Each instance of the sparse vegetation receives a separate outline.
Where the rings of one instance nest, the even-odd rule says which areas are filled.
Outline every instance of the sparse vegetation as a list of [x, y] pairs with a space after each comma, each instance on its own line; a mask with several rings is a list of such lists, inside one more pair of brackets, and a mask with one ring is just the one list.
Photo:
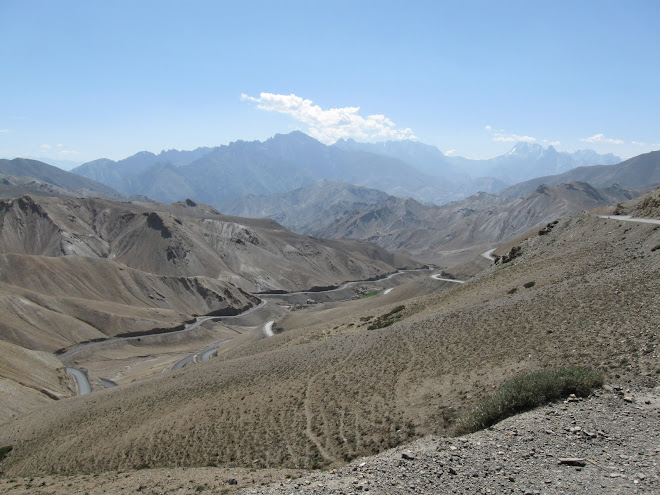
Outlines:
[[530, 288], [534, 286], [535, 286], [535, 281], [531, 281], [524, 284], [525, 289], [526, 288]]
[[0, 447], [0, 463], [13, 449], [13, 447], [11, 446], [3, 446], [5, 447]]
[[383, 289], [375, 289], [361, 295], [360, 296], [361, 299], [372, 297], [377, 295], [382, 292]]
[[519, 375], [506, 382], [493, 394], [485, 398], [464, 416], [457, 426], [457, 433], [462, 434], [477, 431], [488, 427], [508, 417], [568, 396], [572, 394], [581, 397], [587, 396], [596, 388], [603, 385], [603, 374], [592, 369], [573, 366], [559, 368], [527, 372]]
[[496, 260], [502, 264], [505, 264], [510, 262], [514, 259], [518, 257], [522, 254], [522, 250], [521, 246], [514, 246], [504, 255]]
[[515, 287], [511, 289], [507, 292], [507, 293], [511, 295], [516, 293], [519, 290], [517, 289], [519, 288]]
[[368, 330], [373, 330], [390, 326], [395, 322], [400, 320], [402, 315], [397, 315], [406, 308], [404, 305], [401, 305], [396, 307], [392, 310], [376, 319], [368, 328]]

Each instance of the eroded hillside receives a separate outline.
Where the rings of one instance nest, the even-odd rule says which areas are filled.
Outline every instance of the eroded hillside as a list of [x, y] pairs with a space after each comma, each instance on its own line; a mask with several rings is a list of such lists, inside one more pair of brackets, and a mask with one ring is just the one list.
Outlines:
[[318, 286], [338, 285], [348, 280], [366, 279], [392, 272], [395, 268], [413, 264], [410, 258], [393, 255], [374, 245], [357, 241], [336, 241], [312, 239], [291, 233], [273, 221], [241, 219], [222, 215], [209, 207], [189, 201], [170, 205], [154, 203], [123, 203], [93, 199], [68, 199], [25, 196], [17, 199], [0, 202], [0, 252], [50, 256], [80, 256], [110, 259], [149, 273], [170, 276], [204, 276], [230, 282], [246, 290], [300, 290]]
[[[340, 463], [360, 455], [371, 454], [425, 433], [446, 431], [458, 411], [521, 370], [568, 364], [595, 366], [620, 383], [657, 383], [660, 273], [660, 230], [656, 225], [618, 221], [580, 214], [560, 221], [544, 235], [532, 237], [520, 245], [519, 256], [509, 263], [498, 265], [450, 290], [377, 310], [367, 308], [358, 301], [326, 313], [301, 314], [294, 320], [282, 322], [284, 333], [246, 345], [194, 369], [55, 404], [46, 415], [36, 411], [0, 427], [0, 443], [14, 445], [14, 451], [2, 464], [7, 473], [74, 472], [132, 468], [136, 466], [208, 465], [314, 467]], [[101, 448], [92, 440], [101, 436], [106, 440]]]

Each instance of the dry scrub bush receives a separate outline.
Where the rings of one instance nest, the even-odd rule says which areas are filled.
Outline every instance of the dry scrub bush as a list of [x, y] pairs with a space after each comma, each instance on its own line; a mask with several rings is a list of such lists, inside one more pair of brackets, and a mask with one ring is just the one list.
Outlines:
[[598, 371], [592, 369], [572, 366], [558, 368], [526, 372], [515, 377], [506, 382], [493, 394], [485, 398], [464, 416], [457, 426], [457, 433], [462, 434], [474, 432], [488, 427], [515, 414], [526, 411], [572, 394], [583, 397], [587, 396], [596, 388], [603, 385], [603, 375]]

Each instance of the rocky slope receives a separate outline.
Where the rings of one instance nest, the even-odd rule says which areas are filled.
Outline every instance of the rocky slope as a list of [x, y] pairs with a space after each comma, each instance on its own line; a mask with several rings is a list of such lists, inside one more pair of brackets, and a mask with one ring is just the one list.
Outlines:
[[154, 328], [174, 327], [196, 315], [212, 313], [234, 313], [258, 303], [258, 299], [243, 292], [231, 284], [206, 277], [171, 277], [154, 275], [130, 268], [110, 260], [70, 256], [57, 258], [3, 253], [0, 257], [0, 305], [3, 317], [0, 321], [0, 339], [26, 348], [53, 352], [80, 342], [129, 333], [149, 331]]
[[[304, 473], [299, 470], [265, 470], [215, 467], [152, 469], [119, 473], [105, 472], [92, 475], [31, 477], [0, 479], [0, 493], [67, 494], [95, 493], [101, 486], [105, 494], [118, 494], [136, 490], [149, 493], [194, 495], [200, 492], [260, 494], [297, 493], [303, 494], [414, 493], [519, 493], [556, 495], [566, 493], [605, 495], [631, 492], [652, 494], [660, 490], [659, 461], [660, 430], [657, 426], [660, 412], [660, 390], [632, 392], [626, 389], [600, 392], [585, 400], [574, 400], [553, 404], [508, 419], [487, 430], [459, 438], [431, 436], [371, 457], [358, 458], [340, 469]], [[561, 464], [560, 459], [569, 458], [583, 459], [577, 465]]]
[[614, 213], [618, 215], [629, 215], [636, 218], [645, 218], [660, 219], [660, 187], [647, 194], [634, 200], [623, 203], [619, 203], [614, 209]]
[[[104, 184], [61, 169], [36, 160], [17, 158], [12, 160], [0, 159], [0, 174], [40, 181], [63, 190], [74, 192], [81, 196], [97, 196], [120, 199], [122, 195], [110, 187]], [[15, 188], [18, 181], [13, 180]], [[4, 183], [2, 186], [12, 185]], [[22, 194], [28, 191], [22, 190]], [[0, 187], [1, 192], [4, 187]]]
[[[405, 443], [419, 436], [446, 432], [456, 414], [522, 370], [573, 364], [601, 368], [609, 382], [628, 388], [658, 385], [658, 294], [660, 290], [660, 251], [652, 249], [660, 242], [660, 231], [655, 225], [603, 219], [581, 213], [560, 221], [546, 233], [525, 240], [512, 262], [495, 265], [463, 284], [451, 284], [451, 289], [408, 301], [377, 298], [321, 307], [295, 314], [277, 324], [283, 331], [268, 339], [247, 343], [201, 366], [108, 391], [56, 403], [46, 411], [35, 411], [0, 426], [0, 444], [15, 447], [1, 467], [10, 476], [53, 472], [72, 473], [129, 469], [139, 466], [203, 466], [213, 462], [222, 466], [307, 468], [333, 466]], [[427, 284], [450, 284], [428, 278]], [[484, 472], [475, 467], [461, 472]], [[103, 446], [94, 440], [103, 435]]]
[[660, 184], [660, 151], [656, 151], [634, 157], [614, 165], [604, 165], [582, 166], [561, 174], [555, 175], [538, 177], [512, 186], [497, 194], [507, 198], [519, 198], [527, 195], [542, 184], [553, 186], [566, 182], [577, 181], [586, 182], [597, 188], [609, 187], [615, 184], [622, 188], [629, 189], [639, 189], [646, 191]]
[[271, 220], [252, 220], [224, 216], [209, 207], [189, 201], [173, 205], [146, 203], [122, 203], [93, 199], [82, 200], [25, 196], [14, 200], [0, 202], [0, 252], [50, 256], [80, 256], [111, 259], [145, 272], [170, 276], [205, 276], [234, 283], [246, 290], [300, 290], [318, 286], [338, 285], [348, 280], [366, 279], [392, 272], [398, 267], [414, 263], [408, 258], [393, 255], [374, 245], [357, 241], [315, 240], [292, 233]]
[[355, 238], [373, 242], [390, 251], [402, 252], [429, 262], [442, 263], [447, 251], [459, 251], [475, 247], [483, 249], [566, 215], [579, 211], [605, 205], [632, 198], [632, 193], [617, 187], [596, 189], [585, 183], [567, 183], [552, 187], [543, 185], [523, 199], [507, 199], [481, 192], [464, 200], [440, 206], [422, 204], [412, 199], [384, 196], [375, 190], [326, 181], [316, 183], [284, 194], [243, 198], [225, 206], [233, 213], [245, 216], [267, 216], [300, 233], [325, 238]]
[[600, 392], [586, 400], [571, 399], [510, 418], [487, 430], [457, 438], [443, 438], [429, 437], [373, 457], [361, 458], [338, 470], [310, 475], [265, 487], [245, 489], [242, 494], [354, 494], [365, 492], [383, 494], [491, 493], [554, 494], [575, 493], [589, 494], [650, 493], [660, 492], [660, 427], [660, 390], [639, 392], [634, 394], [621, 392]]

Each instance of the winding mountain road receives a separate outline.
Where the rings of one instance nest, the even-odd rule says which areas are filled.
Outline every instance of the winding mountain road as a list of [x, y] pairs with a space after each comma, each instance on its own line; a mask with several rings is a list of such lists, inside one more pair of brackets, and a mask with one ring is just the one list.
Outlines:
[[441, 281], [456, 283], [463, 284], [466, 282], [464, 281], [453, 279], [444, 278], [443, 279], [442, 274], [434, 274], [430, 277], [436, 280]]
[[641, 218], [634, 218], [628, 215], [598, 215], [597, 217], [599, 218], [624, 221], [642, 223], [646, 223], [660, 225], [660, 220], [655, 219]]
[[[226, 320], [244, 317], [266, 305], [268, 300], [261, 298], [260, 303], [237, 315], [225, 316], [210, 316], [200, 317], [194, 322], [182, 329], [164, 333], [122, 337], [117, 337], [75, 345], [70, 349], [58, 355], [60, 359], [72, 356], [82, 350], [106, 345], [122, 341], [139, 340], [166, 335], [188, 332], [195, 329], [205, 322], [211, 320]], [[381, 282], [405, 273], [434, 269], [426, 267], [417, 269], [399, 270], [378, 280], [362, 280], [347, 282], [337, 288], [319, 291], [305, 291], [285, 293], [261, 293], [260, 296], [281, 296], [293, 294], [312, 294], [324, 292], [332, 292], [342, 290], [356, 284], [371, 282]], [[232, 339], [226, 339], [189, 355], [177, 362], [170, 368], [166, 368], [162, 371], [181, 369], [192, 362], [204, 362], [209, 360], [220, 346]], [[91, 393], [91, 386], [85, 372], [76, 368], [66, 368], [68, 372], [76, 379], [80, 395]], [[271, 338], [274, 334], [272, 328], [274, 321], [268, 321], [262, 328], [264, 335]], [[101, 383], [107, 388], [118, 385], [110, 380], [101, 379]], [[438, 276], [431, 276], [437, 280], [441, 280], [458, 283], [464, 283], [460, 281], [440, 278]], [[389, 293], [394, 288], [388, 288], [383, 294]]]
[[66, 372], [73, 376], [76, 382], [78, 390], [78, 395], [85, 395], [91, 393], [91, 386], [88, 378], [85, 372], [79, 369], [67, 367]]
[[481, 254], [481, 256], [491, 261], [495, 261], [496, 259], [492, 254], [496, 249], [497, 248], [493, 248]]
[[171, 370], [176, 370], [181, 369], [192, 362], [203, 362], [208, 361], [215, 351], [222, 345], [233, 339], [228, 338], [221, 341], [208, 346], [201, 350], [189, 355], [183, 359], [177, 362], [172, 366]]
[[282, 293], [275, 292], [269, 293], [259, 293], [260, 296], [284, 296], [298, 294], [313, 294], [333, 292], [342, 290], [356, 284], [365, 283], [375, 283], [384, 281], [405, 273], [428, 270], [433, 268], [417, 268], [419, 269], [399, 270], [380, 279], [374, 280], [358, 280], [345, 283], [338, 287], [332, 289], [313, 291], [286, 292]]

